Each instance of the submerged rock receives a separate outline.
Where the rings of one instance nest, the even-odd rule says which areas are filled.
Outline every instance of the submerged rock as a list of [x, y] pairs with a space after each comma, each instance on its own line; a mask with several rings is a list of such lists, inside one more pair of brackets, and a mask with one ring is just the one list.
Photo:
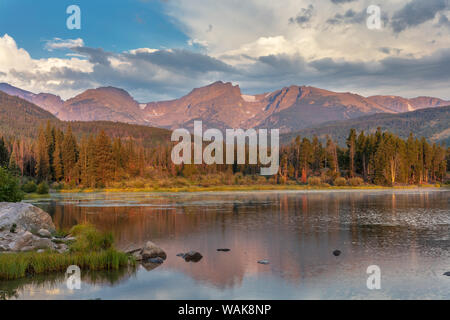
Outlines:
[[189, 252], [184, 254], [183, 257], [184, 258], [186, 262], [199, 262], [203, 257], [199, 252], [193, 251], [189, 251]]
[[44, 229], [50, 232], [55, 232], [55, 227], [49, 214], [39, 208], [28, 203], [18, 202], [20, 203], [14, 203], [0, 202], [0, 230], [10, 230], [14, 226], [18, 229], [33, 232], [37, 232], [42, 229]]
[[336, 257], [341, 255], [341, 251], [339, 250], [334, 250], [333, 253], [334, 257], [335, 255]]

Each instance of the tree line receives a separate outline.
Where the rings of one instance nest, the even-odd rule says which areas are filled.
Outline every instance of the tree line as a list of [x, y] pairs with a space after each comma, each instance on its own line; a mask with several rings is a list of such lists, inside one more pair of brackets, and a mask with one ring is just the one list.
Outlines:
[[[153, 145], [131, 138], [112, 138], [102, 131], [97, 134], [90, 134], [78, 139], [74, 136], [70, 124], [64, 132], [49, 121], [46, 126], [40, 127], [36, 138], [0, 138], [0, 165], [6, 167], [16, 175], [34, 179], [39, 182], [43, 181], [71, 186], [94, 187], [104, 187], [116, 182], [138, 177], [151, 180], [163, 177], [174, 177], [181, 176], [194, 180], [201, 175], [222, 173], [228, 175], [258, 175], [259, 165], [173, 165], [170, 156], [172, 145], [168, 143]], [[411, 134], [408, 139], [403, 140], [391, 133], [378, 130], [374, 133], [367, 134], [363, 132], [358, 133], [352, 128], [346, 142], [346, 147], [339, 147], [328, 135], [323, 143], [316, 136], [311, 139], [298, 137], [280, 149], [280, 167], [278, 175], [268, 178], [280, 184], [293, 182], [306, 183], [313, 176], [325, 183], [333, 184], [339, 177], [360, 179], [367, 183], [382, 185], [407, 184], [420, 184], [436, 182], [445, 182], [449, 157], [449, 149], [439, 144], [431, 144], [424, 138], [418, 139]]]

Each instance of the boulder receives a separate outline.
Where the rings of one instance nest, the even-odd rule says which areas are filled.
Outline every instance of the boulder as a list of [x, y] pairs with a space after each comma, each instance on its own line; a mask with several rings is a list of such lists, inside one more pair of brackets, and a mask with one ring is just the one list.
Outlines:
[[41, 237], [46, 238], [50, 238], [52, 237], [50, 232], [48, 230], [44, 229], [40, 229], [37, 234]]
[[31, 204], [22, 202], [16, 203], [12, 203], [0, 202], [0, 230], [10, 230], [15, 223], [17, 229], [22, 229], [27, 231], [36, 232], [42, 229], [44, 229], [50, 232], [54, 232], [55, 228], [50, 215], [39, 208]]
[[186, 262], [197, 262], [201, 260], [203, 256], [198, 252], [194, 251], [189, 251], [189, 252], [184, 254], [183, 258], [184, 258]]
[[41, 239], [37, 239], [32, 242], [32, 246], [33, 246], [35, 250], [38, 249], [53, 249], [54, 247], [53, 243], [50, 239], [44, 238], [39, 238]]
[[449, 272], [445, 272], [444, 274], [445, 276], [449, 276], [450, 278], [450, 270]]
[[10, 243], [9, 246], [12, 251], [22, 251], [23, 248], [28, 247], [30, 246], [33, 239], [33, 235], [28, 231], [25, 231], [24, 233], [18, 234], [16, 240]]
[[154, 258], [161, 258], [164, 260], [167, 258], [166, 253], [159, 247], [152, 242], [148, 241], [143, 249], [141, 250], [140, 255], [141, 255], [143, 260], [146, 260]]

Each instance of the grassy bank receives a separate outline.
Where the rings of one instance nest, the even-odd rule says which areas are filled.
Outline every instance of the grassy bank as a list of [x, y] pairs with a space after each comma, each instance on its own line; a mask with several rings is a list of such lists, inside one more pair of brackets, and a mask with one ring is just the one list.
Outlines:
[[324, 185], [320, 186], [302, 185], [225, 185], [221, 186], [210, 186], [206, 187], [198, 186], [169, 187], [159, 188], [153, 188], [149, 187], [141, 188], [135, 188], [131, 187], [127, 188], [78, 188], [58, 190], [57, 192], [67, 193], [78, 192], [82, 193], [99, 192], [177, 192], [203, 192], [226, 191], [259, 191], [308, 190], [360, 190], [383, 189], [405, 189], [428, 188], [435, 188], [446, 187], [439, 185], [417, 185], [395, 186], [391, 187], [374, 185], [350, 186], [334, 186]]
[[51, 251], [42, 252], [6, 253], [0, 254], [0, 280], [9, 280], [21, 278], [27, 276], [57, 272], [65, 272], [70, 265], [77, 265], [80, 269], [89, 271], [108, 270], [116, 270], [130, 265], [134, 266], [136, 262], [126, 254], [115, 250], [113, 246], [113, 236], [109, 233], [102, 233], [98, 231], [91, 225], [77, 225], [70, 232], [77, 239], [69, 245], [69, 251], [64, 253], [59, 253]]
[[30, 200], [37, 199], [46, 198], [50, 197], [50, 195], [49, 193], [45, 194], [32, 193], [28, 193], [24, 195], [24, 199], [26, 200]]
[[129, 257], [124, 253], [119, 252], [113, 249], [110, 249], [98, 252], [78, 253], [63, 253], [47, 252], [39, 253], [35, 252], [17, 253], [8, 253], [0, 254], [0, 280], [8, 280], [22, 278], [28, 275], [43, 274], [57, 272], [65, 272], [69, 266], [74, 265], [79, 266], [83, 270], [95, 271], [100, 270], [118, 270], [119, 268], [128, 266], [129, 262]]

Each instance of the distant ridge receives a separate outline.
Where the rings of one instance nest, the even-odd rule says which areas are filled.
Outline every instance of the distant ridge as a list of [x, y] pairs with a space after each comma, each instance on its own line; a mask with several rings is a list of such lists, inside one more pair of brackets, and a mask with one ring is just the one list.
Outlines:
[[432, 142], [445, 143], [448, 147], [450, 144], [450, 106], [423, 109], [399, 114], [377, 114], [344, 121], [337, 121], [324, 123], [316, 127], [308, 128], [295, 132], [285, 134], [281, 136], [282, 143], [288, 143], [298, 136], [311, 138], [315, 135], [324, 141], [328, 135], [344, 147], [350, 129], [354, 128], [359, 132], [363, 131], [368, 132], [375, 132], [378, 127], [385, 131], [389, 131], [404, 139], [408, 137], [411, 132], [416, 137], [424, 137]]
[[130, 123], [170, 129], [183, 127], [191, 129], [195, 120], [202, 120], [206, 127], [223, 129], [228, 128], [277, 128], [285, 133], [319, 125], [325, 122], [354, 119], [363, 116], [381, 113], [399, 113], [450, 105], [450, 102], [435, 97], [420, 97], [409, 99], [396, 96], [379, 96], [365, 97], [352, 93], [339, 93], [308, 86], [290, 86], [271, 92], [253, 95], [243, 94], [238, 86], [228, 82], [217, 81], [209, 85], [194, 89], [182, 98], [166, 101], [139, 103], [125, 90], [112, 87], [102, 87], [88, 90], [66, 101], [55, 95], [47, 93], [36, 94], [17, 88], [5, 83], [0, 84], [0, 90], [31, 102], [50, 112], [61, 120], [74, 121], [108, 121]]

